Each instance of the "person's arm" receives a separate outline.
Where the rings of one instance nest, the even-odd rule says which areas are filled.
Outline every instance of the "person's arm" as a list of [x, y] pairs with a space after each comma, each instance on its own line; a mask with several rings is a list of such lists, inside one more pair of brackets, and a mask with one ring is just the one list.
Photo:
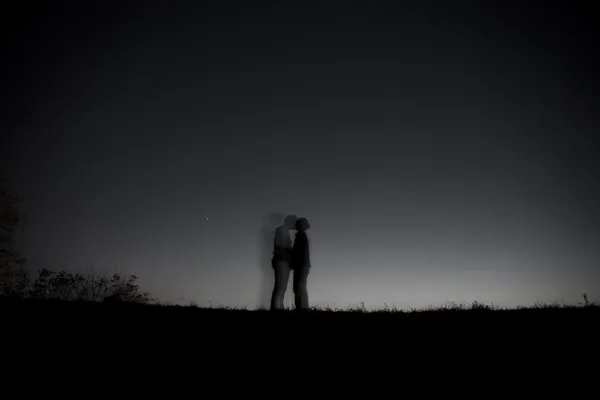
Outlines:
[[307, 235], [305, 238], [305, 261], [307, 266], [311, 267], [310, 252], [309, 241]]

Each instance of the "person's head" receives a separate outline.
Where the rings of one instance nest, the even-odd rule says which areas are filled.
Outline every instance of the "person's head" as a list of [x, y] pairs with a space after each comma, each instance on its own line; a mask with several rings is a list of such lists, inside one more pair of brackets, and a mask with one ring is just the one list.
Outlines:
[[297, 221], [297, 219], [298, 219], [296, 215], [289, 215], [285, 218], [283, 226], [290, 230], [295, 229]]
[[298, 218], [296, 222], [296, 230], [300, 232], [304, 232], [309, 229], [310, 229], [311, 225], [310, 224], [306, 218], [302, 217], [303, 218]]

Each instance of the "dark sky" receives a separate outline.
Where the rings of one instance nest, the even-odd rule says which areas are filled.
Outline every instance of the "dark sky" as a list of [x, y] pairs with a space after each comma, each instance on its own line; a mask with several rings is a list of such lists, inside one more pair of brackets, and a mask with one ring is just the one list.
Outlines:
[[267, 303], [273, 277], [269, 261], [275, 215], [292, 213], [309, 218], [313, 266], [308, 285], [311, 303], [342, 307], [363, 302], [368, 307], [415, 307], [476, 300], [510, 306], [555, 301], [577, 302], [583, 292], [600, 301], [598, 115], [598, 42], [592, 11], [572, 1], [418, 1], [394, 2], [295, 2], [111, 1], [29, 2], [5, 13], [8, 24], [2, 38], [2, 170], [24, 201], [20, 207], [26, 217], [18, 240], [32, 267], [84, 271], [136, 273], [143, 288], [163, 300], [255, 307]]

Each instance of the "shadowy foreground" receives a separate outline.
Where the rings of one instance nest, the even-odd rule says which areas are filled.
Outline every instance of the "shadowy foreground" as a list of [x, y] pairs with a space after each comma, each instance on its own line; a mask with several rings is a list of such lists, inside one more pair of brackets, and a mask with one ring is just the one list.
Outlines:
[[204, 308], [196, 306], [163, 305], [155, 304], [117, 303], [111, 304], [88, 301], [44, 300], [0, 298], [0, 312], [3, 317], [41, 321], [46, 319], [101, 320], [119, 318], [119, 326], [125, 326], [133, 322], [152, 321], [168, 321], [180, 323], [224, 322], [265, 323], [272, 321], [300, 321], [304, 323], [317, 322], [327, 324], [343, 322], [394, 324], [398, 322], [427, 321], [539, 321], [547, 320], [570, 321], [600, 321], [600, 306], [595, 305], [581, 306], [555, 305], [542, 305], [512, 309], [503, 309], [476, 303], [466, 306], [450, 306], [408, 311], [387, 309], [375, 311], [368, 311], [359, 308], [344, 310], [313, 309], [301, 312], [290, 310], [273, 312], [266, 310], [253, 310], [226, 308]]
[[469, 307], [450, 307], [410, 312], [394, 311], [367, 312], [363, 310], [334, 311], [320, 310], [275, 312], [184, 306], [46, 300], [0, 299], [0, 322], [5, 343], [10, 343], [12, 348], [27, 349], [33, 344], [43, 344], [45, 349], [61, 359], [89, 355], [110, 359], [118, 354], [143, 354], [151, 365], [162, 356], [199, 360], [205, 365], [222, 365], [227, 371], [243, 361], [259, 371], [266, 371], [259, 363], [283, 359], [282, 352], [336, 365], [342, 368], [370, 366], [359, 355], [399, 360], [410, 364], [409, 360], [463, 360], [469, 355], [485, 360], [481, 365], [496, 364], [503, 358], [544, 364], [537, 355], [583, 357], [593, 350], [600, 319], [600, 306], [542, 306], [508, 310], [494, 309], [477, 304]]

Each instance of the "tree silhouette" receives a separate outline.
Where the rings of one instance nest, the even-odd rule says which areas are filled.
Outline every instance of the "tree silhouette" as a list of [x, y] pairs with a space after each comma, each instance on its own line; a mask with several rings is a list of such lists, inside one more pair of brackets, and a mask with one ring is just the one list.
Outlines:
[[21, 295], [26, 288], [28, 279], [24, 267], [25, 259], [21, 254], [14, 246], [14, 234], [19, 222], [19, 216], [16, 205], [20, 200], [18, 197], [8, 192], [7, 188], [6, 179], [0, 176], [0, 295], [8, 296]]
[[14, 234], [20, 220], [18, 211], [16, 206], [20, 199], [7, 191], [6, 180], [0, 177], [0, 296], [5, 296], [35, 299], [53, 299], [94, 301], [127, 302], [146, 303], [151, 300], [148, 292], [140, 292], [136, 275], [130, 275], [124, 279], [119, 273], [108, 277], [98, 276], [91, 272], [85, 276], [78, 273], [74, 274], [66, 271], [55, 272], [44, 269], [39, 271], [35, 281], [31, 282], [24, 266], [26, 260], [14, 246]]

